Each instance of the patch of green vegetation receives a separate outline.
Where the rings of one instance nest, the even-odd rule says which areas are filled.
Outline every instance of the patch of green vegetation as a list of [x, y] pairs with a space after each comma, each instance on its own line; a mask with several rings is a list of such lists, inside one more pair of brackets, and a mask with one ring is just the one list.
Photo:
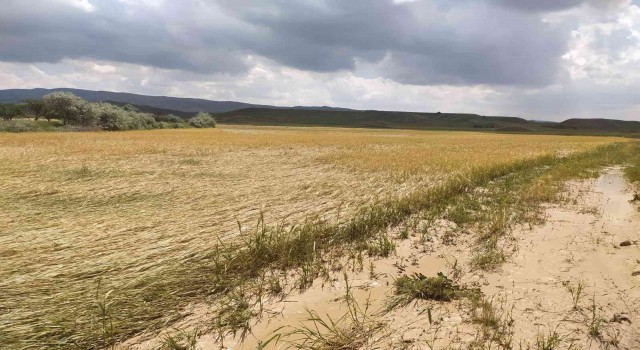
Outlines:
[[252, 306], [247, 298], [244, 294], [240, 293], [224, 299], [221, 307], [216, 317], [214, 327], [218, 334], [218, 339], [221, 343], [227, 335], [235, 337], [239, 334], [241, 340], [244, 340], [251, 330], [251, 320], [258, 314], [253, 310]]
[[[113, 131], [149, 129], [184, 128], [188, 127], [205, 128], [215, 128], [217, 124], [213, 116], [207, 113], [199, 113], [188, 121], [173, 115], [156, 115], [142, 112], [135, 107], [129, 104], [122, 106], [105, 102], [90, 102], [79, 97], [70, 92], [57, 91], [46, 95], [41, 99], [27, 99], [25, 103], [8, 105], [0, 104], [0, 116], [4, 121], [0, 123], [0, 132], [70, 131], [106, 130]], [[23, 119], [32, 116], [33, 120]], [[39, 119], [45, 118], [46, 122]]]
[[478, 291], [466, 289], [460, 286], [441, 272], [434, 277], [428, 277], [420, 273], [416, 273], [411, 276], [404, 275], [394, 281], [395, 290], [395, 295], [391, 299], [387, 306], [388, 310], [398, 307], [403, 307], [417, 300], [451, 301], [452, 300], [475, 295]]
[[47, 121], [43, 120], [17, 119], [6, 121], [0, 121], [0, 132], [30, 132], [53, 131], [63, 131], [62, 123], [56, 120]]
[[369, 256], [374, 256], [387, 257], [394, 252], [396, 248], [395, 243], [391, 239], [386, 233], [381, 233], [376, 240], [369, 243], [367, 248], [367, 252]]
[[198, 329], [195, 329], [193, 332], [179, 331], [175, 334], [168, 334], [163, 337], [163, 343], [159, 350], [197, 350], [196, 344], [199, 333]]
[[[554, 331], [547, 334], [538, 334], [536, 337], [535, 347], [531, 350], [553, 350], [558, 349], [562, 342], [562, 337], [556, 332]], [[572, 349], [569, 346], [568, 349]]]
[[501, 305], [496, 305], [496, 301], [492, 299], [487, 299], [479, 295], [473, 299], [471, 303], [472, 317], [472, 322], [479, 327], [479, 331], [476, 335], [474, 341], [470, 344], [469, 349], [512, 349], [514, 330], [514, 322], [511, 311], [504, 308], [504, 303]]
[[581, 280], [574, 286], [568, 281], [563, 282], [563, 284], [567, 289], [570, 293], [572, 297], [573, 307], [574, 311], [580, 309], [579, 302], [580, 304], [580, 300], [584, 293], [584, 284]]

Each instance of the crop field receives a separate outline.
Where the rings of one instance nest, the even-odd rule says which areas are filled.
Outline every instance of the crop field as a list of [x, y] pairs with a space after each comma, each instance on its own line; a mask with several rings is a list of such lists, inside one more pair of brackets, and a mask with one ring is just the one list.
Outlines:
[[[446, 182], [450, 178], [547, 156], [564, 157], [628, 139], [588, 136], [519, 135], [469, 132], [225, 126], [215, 129], [199, 129], [110, 132], [0, 134], [0, 348], [58, 348], [106, 346], [148, 328], [171, 323], [185, 304], [207, 293], [184, 286], [194, 279], [171, 271], [178, 266], [185, 271], [192, 265], [199, 275], [205, 268], [196, 261], [211, 254], [222, 244], [237, 244], [260, 223], [289, 226], [312, 220], [335, 224], [348, 219], [364, 206], [392, 199], [399, 199]], [[105, 310], [110, 305], [121, 307], [117, 321], [105, 322]], [[181, 288], [179, 293], [155, 281], [170, 281]], [[120, 301], [110, 304], [105, 295]], [[203, 285], [212, 279], [203, 277]]]

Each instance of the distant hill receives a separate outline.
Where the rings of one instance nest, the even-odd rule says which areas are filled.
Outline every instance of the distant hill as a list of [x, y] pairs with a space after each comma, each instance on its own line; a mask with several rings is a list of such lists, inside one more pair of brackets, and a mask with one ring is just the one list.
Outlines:
[[0, 103], [17, 103], [26, 98], [39, 98], [53, 91], [68, 91], [91, 101], [103, 101], [119, 105], [132, 104], [141, 111], [156, 114], [173, 114], [186, 119], [201, 111], [214, 113], [218, 122], [230, 124], [312, 126], [328, 126], [374, 128], [436, 129], [447, 130], [478, 130], [517, 133], [588, 134], [624, 135], [635, 136], [640, 132], [640, 122], [605, 119], [569, 119], [559, 123], [503, 116], [484, 116], [476, 114], [450, 113], [426, 113], [344, 109], [344, 108], [304, 106], [286, 107], [263, 105], [256, 105], [231, 101], [214, 101], [199, 99], [141, 95], [126, 93], [72, 89], [11, 89], [0, 91]]
[[278, 110], [258, 108], [250, 108], [218, 114], [216, 118], [219, 122], [230, 124], [280, 125], [327, 126], [383, 128], [431, 129], [452, 130], [478, 130], [517, 133], [585, 134], [614, 134], [627, 135], [631, 133], [640, 133], [640, 122], [603, 119], [572, 119], [559, 123], [555, 122], [526, 120], [522, 118], [497, 116], [484, 116], [476, 114], [446, 113], [424, 113], [381, 111], [328, 111]]
[[640, 121], [628, 121], [598, 118], [594, 119], [584, 119], [572, 118], [557, 124], [556, 127], [565, 129], [586, 130], [593, 130], [615, 132], [640, 132]]
[[87, 100], [96, 102], [101, 101], [110, 101], [170, 110], [193, 113], [200, 112], [220, 113], [247, 108], [295, 109], [314, 110], [334, 110], [343, 111], [348, 109], [328, 107], [315, 107], [311, 106], [307, 107], [300, 106], [294, 107], [282, 107], [266, 105], [260, 105], [231, 101], [215, 101], [203, 99], [170, 97], [162, 96], [150, 96], [119, 92], [99, 91], [65, 88], [57, 88], [55, 89], [16, 89], [0, 90], [0, 103], [18, 103], [27, 98], [40, 98], [49, 93], [56, 91], [64, 91], [71, 92]]
[[448, 129], [494, 129], [533, 124], [524, 119], [512, 117], [495, 117], [472, 114], [446, 113], [422, 113], [378, 111], [327, 111], [279, 110], [255, 108], [250, 108], [220, 114], [216, 116], [217, 120], [222, 123], [241, 124], [286, 125], [346, 126], [351, 127], [396, 128], [412, 128], [425, 129], [429, 128]]

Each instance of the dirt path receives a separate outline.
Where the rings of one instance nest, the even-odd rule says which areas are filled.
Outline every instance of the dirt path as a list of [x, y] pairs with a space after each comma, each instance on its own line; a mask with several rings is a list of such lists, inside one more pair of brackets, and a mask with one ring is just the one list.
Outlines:
[[[443, 222], [428, 243], [417, 243], [415, 238], [398, 242], [396, 254], [388, 259], [364, 260], [362, 271], [348, 272], [349, 282], [361, 306], [369, 298], [372, 310], [382, 310], [393, 293], [392, 282], [403, 274], [418, 272], [431, 277], [442, 270], [452, 275], [454, 262], [461, 267], [461, 284], [479, 286], [484, 295], [493, 302], [496, 314], [500, 316], [513, 348], [540, 349], [542, 340], [556, 342], [549, 349], [640, 349], [640, 276], [633, 273], [640, 270], [640, 213], [630, 201], [632, 197], [620, 169], [608, 169], [597, 179], [571, 183], [567, 195], [570, 204], [548, 206], [546, 223], [539, 227], [518, 229], [512, 234], [518, 248], [497, 273], [482, 273], [468, 270], [469, 262], [474, 250], [473, 235], [458, 234], [455, 244], [444, 244], [443, 236], [452, 229], [447, 222]], [[386, 325], [370, 342], [369, 348], [385, 349], [390, 348], [419, 349], [466, 348], [480, 337], [480, 327], [471, 314], [468, 301], [461, 300], [447, 303], [419, 302], [375, 317]], [[261, 319], [252, 325], [252, 333], [242, 342], [230, 336], [223, 341], [226, 349], [255, 349], [259, 342], [283, 327], [297, 326], [309, 317], [305, 310], [310, 309], [337, 319], [347, 311], [344, 301], [339, 299], [345, 294], [345, 283], [337, 272], [333, 280], [324, 283], [318, 282], [303, 293], [293, 292], [284, 301], [264, 300], [265, 313]], [[211, 310], [209, 306], [195, 305], [177, 328], [191, 330], [202, 321]], [[139, 337], [121, 345], [121, 349], [149, 349], [158, 347], [160, 337]], [[199, 335], [197, 349], [209, 350], [221, 349], [216, 333]], [[271, 348], [286, 348], [286, 344], [281, 343]], [[627, 240], [630, 245], [619, 246]]]
[[[640, 349], [640, 276], [632, 276], [633, 272], [640, 270], [640, 214], [630, 201], [632, 197], [619, 169], [610, 169], [596, 180], [572, 184], [572, 191], [577, 197], [573, 205], [552, 207], [547, 210], [548, 218], [546, 224], [531, 231], [516, 232], [520, 250], [503, 268], [501, 274], [486, 275], [487, 286], [482, 289], [485, 294], [505, 296], [508, 305], [512, 304], [516, 339], [534, 339], [540, 331], [546, 332], [555, 331], [568, 343], [573, 342], [585, 349], [618, 345], [622, 349]], [[632, 242], [629, 246], [619, 246], [624, 241]]]

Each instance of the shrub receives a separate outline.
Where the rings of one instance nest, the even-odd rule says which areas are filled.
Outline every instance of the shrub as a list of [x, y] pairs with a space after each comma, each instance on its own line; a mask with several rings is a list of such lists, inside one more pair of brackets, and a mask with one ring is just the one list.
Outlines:
[[6, 121], [9, 121], [22, 114], [23, 114], [23, 110], [24, 106], [19, 104], [0, 104], [0, 117]]
[[1, 128], [2, 131], [13, 132], [20, 132], [37, 131], [39, 126], [34, 123], [23, 119], [18, 119], [16, 120], [6, 121]]
[[156, 123], [154, 116], [148, 113], [128, 112], [130, 119], [132, 123], [132, 129], [153, 129]]
[[98, 117], [99, 122], [103, 129], [113, 131], [117, 131], [139, 129], [152, 129], [158, 127], [158, 124], [151, 114], [136, 112], [126, 108], [107, 103], [93, 103], [92, 108]]
[[103, 129], [112, 131], [125, 130], [132, 129], [133, 123], [128, 112], [122, 108], [108, 103], [95, 103], [93, 106], [97, 114]]
[[[121, 106], [103, 102], [97, 103], [91, 103], [69, 92], [55, 92], [44, 96], [43, 100], [28, 100], [28, 106], [38, 116], [44, 116], [49, 121], [45, 124], [20, 122], [14, 123], [10, 120], [23, 111], [23, 105], [0, 105], [0, 116], [7, 121], [0, 126], [0, 130], [17, 132], [24, 131], [52, 129], [59, 126], [50, 122], [55, 119], [61, 120], [65, 130], [92, 130], [98, 128], [111, 131], [163, 128], [180, 128], [191, 127], [183, 119], [174, 115], [167, 115], [156, 117], [148, 113], [143, 113], [133, 106], [129, 105]], [[209, 115], [205, 113], [200, 113], [190, 122], [197, 127], [215, 127], [215, 120]]]
[[174, 123], [182, 123], [185, 121], [182, 118], [172, 114], [168, 114], [164, 115], [159, 115], [155, 116], [155, 120], [159, 122]]
[[189, 122], [193, 127], [200, 128], [214, 128], [218, 125], [217, 124], [214, 118], [208, 113], [200, 112], [190, 119]]
[[99, 119], [97, 115], [89, 102], [69, 92], [54, 92], [44, 96], [43, 99], [45, 107], [45, 115], [47, 119], [58, 118], [63, 120], [64, 124], [79, 124], [87, 126], [95, 125]]

